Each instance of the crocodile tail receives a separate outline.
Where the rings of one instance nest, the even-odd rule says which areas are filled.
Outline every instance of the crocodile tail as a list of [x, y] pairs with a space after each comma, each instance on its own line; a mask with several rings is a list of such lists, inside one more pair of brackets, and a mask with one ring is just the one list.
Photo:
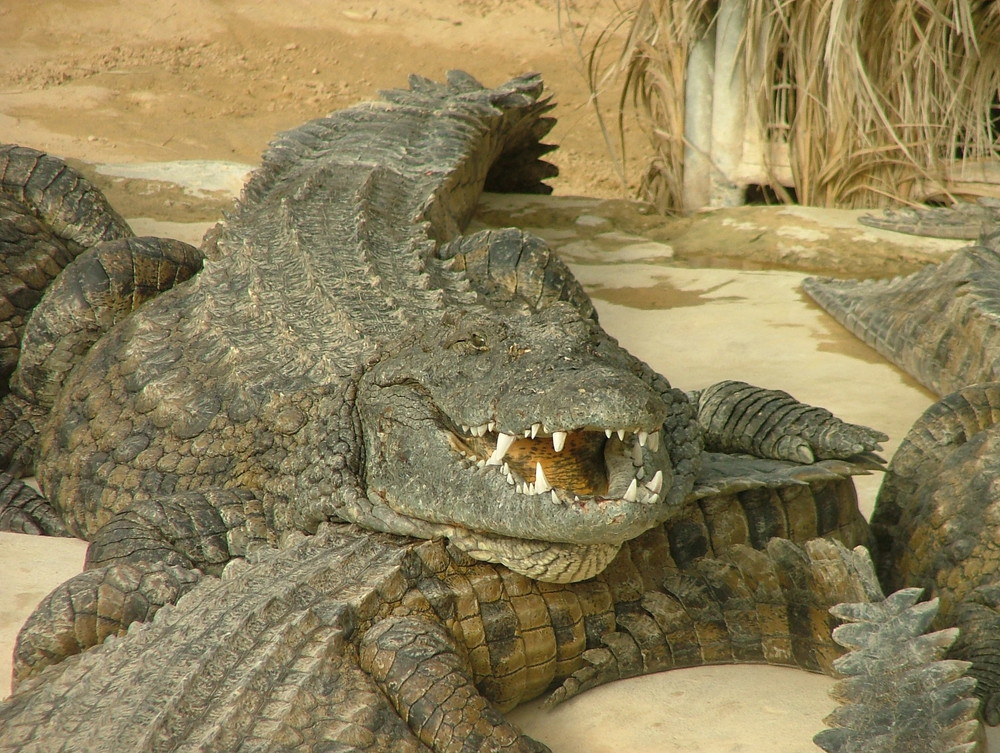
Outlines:
[[926, 589], [942, 601], [936, 625], [960, 627], [961, 635], [948, 656], [973, 662], [969, 674], [977, 679], [976, 693], [983, 701], [982, 714], [991, 725], [1000, 722], [1000, 658], [996, 638], [1000, 633], [1000, 585], [996, 542], [1000, 539], [1000, 488], [996, 482], [1000, 460], [1000, 382], [969, 386], [940, 400], [919, 418], [904, 439], [890, 465], [872, 514], [872, 531], [878, 543], [878, 570], [886, 590], [914, 585]]
[[457, 97], [482, 101], [503, 115], [503, 121], [494, 131], [499, 148], [490, 160], [484, 183], [484, 190], [501, 193], [551, 193], [552, 188], [543, 181], [558, 174], [558, 168], [541, 158], [557, 147], [541, 142], [557, 122], [555, 118], [543, 116], [555, 107], [550, 97], [542, 97], [543, 85], [541, 75], [526, 73], [490, 90], [465, 71], [448, 71], [446, 84], [440, 84], [419, 75], [410, 75], [410, 90], [389, 90], [380, 93], [386, 100], [402, 104], [414, 104]]
[[853, 281], [824, 278], [807, 278], [803, 283], [804, 290], [835, 319], [855, 335], [937, 394], [945, 395], [969, 384], [1000, 380], [1000, 328], [997, 323], [1000, 312], [1000, 252], [987, 246], [972, 246], [961, 250], [939, 265], [933, 265], [909, 275], [888, 280]]
[[938, 600], [916, 603], [922, 589], [904, 589], [881, 601], [840, 604], [830, 612], [846, 622], [832, 632], [835, 641], [851, 651], [834, 662], [834, 668], [843, 676], [831, 694], [841, 705], [824, 720], [831, 728], [815, 735], [814, 742], [829, 753], [893, 753], [904, 751], [964, 752], [977, 750], [979, 724], [975, 717], [977, 704], [971, 693], [976, 681], [964, 674], [970, 663], [944, 659], [945, 653], [956, 638], [957, 629], [927, 633], [938, 607]]
[[100, 190], [61, 160], [36, 150], [15, 145], [0, 145], [0, 255], [3, 259], [0, 265], [0, 376], [6, 378], [16, 365], [24, 322], [46, 288], [63, 267], [82, 251], [102, 241], [132, 236], [132, 231], [122, 217], [114, 211]]
[[949, 239], [961, 239], [974, 240], [978, 238], [985, 228], [995, 226], [1000, 219], [1000, 209], [994, 200], [984, 197], [976, 203], [958, 203], [951, 207], [931, 207], [887, 209], [880, 215], [863, 215], [858, 218], [860, 223], [875, 228], [921, 236]]
[[[447, 241], [468, 223], [484, 185], [490, 190], [549, 192], [544, 180], [557, 174], [557, 169], [540, 158], [555, 147], [540, 143], [556, 121], [545, 115], [554, 105], [542, 96], [543, 82], [538, 74], [523, 75], [495, 88], [487, 88], [464, 72], [451, 72], [444, 84], [418, 76], [410, 76], [410, 88], [381, 91], [381, 101], [364, 103], [309, 122], [277, 136], [263, 156], [262, 165], [252, 174], [227, 224], [231, 225], [245, 212], [256, 212], [268, 196], [291, 177], [319, 162], [383, 164], [421, 187], [416, 193], [430, 196], [413, 220], [429, 222], [434, 241]], [[224, 231], [220, 244], [223, 255], [229, 242]], [[407, 149], [419, 153], [420, 159], [414, 160]]]
[[765, 663], [831, 673], [833, 660], [841, 653], [830, 637], [836, 622], [827, 610], [844, 601], [868, 601], [882, 597], [867, 551], [861, 546], [852, 551], [833, 541], [814, 539], [801, 546], [785, 539], [772, 539], [764, 552], [745, 545], [734, 546], [723, 558], [701, 558], [663, 581], [662, 587], [645, 593], [634, 605], [619, 605], [616, 616], [618, 629], [604, 637], [605, 647], [588, 650], [583, 655], [585, 665], [566, 680], [545, 702], [552, 705], [605, 682], [672, 669], [712, 664]]

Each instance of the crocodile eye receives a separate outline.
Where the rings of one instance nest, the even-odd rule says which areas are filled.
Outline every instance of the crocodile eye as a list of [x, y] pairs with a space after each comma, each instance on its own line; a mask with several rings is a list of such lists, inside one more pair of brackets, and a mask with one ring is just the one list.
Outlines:
[[449, 348], [457, 347], [466, 352], [480, 352], [489, 350], [489, 346], [486, 337], [478, 333], [473, 332], [471, 333], [464, 333], [453, 337], [442, 344]]

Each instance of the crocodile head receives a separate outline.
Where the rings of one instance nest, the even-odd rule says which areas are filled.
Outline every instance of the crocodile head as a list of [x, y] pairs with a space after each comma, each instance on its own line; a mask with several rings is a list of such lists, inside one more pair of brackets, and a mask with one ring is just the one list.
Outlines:
[[593, 576], [607, 565], [623, 543], [662, 521], [690, 488], [690, 477], [674, 472], [671, 443], [662, 427], [677, 424], [676, 412], [688, 411], [687, 403], [669, 402], [670, 388], [598, 327], [565, 303], [538, 310], [513, 306], [504, 310], [469, 309], [450, 313], [371, 365], [359, 385], [358, 403], [365, 439], [365, 484], [372, 509], [384, 529], [424, 537], [447, 536], [454, 545], [479, 559], [501, 562], [514, 570], [541, 580], [568, 582]]

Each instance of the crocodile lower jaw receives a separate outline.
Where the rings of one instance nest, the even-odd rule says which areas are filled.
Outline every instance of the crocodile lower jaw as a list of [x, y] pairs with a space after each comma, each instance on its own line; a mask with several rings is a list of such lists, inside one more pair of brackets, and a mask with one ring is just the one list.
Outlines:
[[501, 564], [513, 571], [535, 580], [553, 583], [573, 583], [593, 577], [604, 571], [619, 552], [623, 543], [595, 544], [572, 544], [535, 540], [513, 538], [450, 527], [447, 534], [451, 544], [476, 560]]

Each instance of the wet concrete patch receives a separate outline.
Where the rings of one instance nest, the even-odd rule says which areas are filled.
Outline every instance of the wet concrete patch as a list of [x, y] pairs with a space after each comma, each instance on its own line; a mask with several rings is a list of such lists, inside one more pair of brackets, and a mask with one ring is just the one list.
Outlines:
[[[662, 280], [645, 287], [619, 287], [587, 286], [586, 290], [591, 297], [619, 305], [643, 310], [670, 309], [692, 306], [700, 306], [720, 299], [709, 295], [725, 287], [727, 283], [720, 283], [717, 287], [706, 289], [683, 289], [666, 280]], [[743, 300], [738, 296], [728, 296], [721, 298], [733, 302]], [[613, 271], [607, 276], [614, 277]]]

